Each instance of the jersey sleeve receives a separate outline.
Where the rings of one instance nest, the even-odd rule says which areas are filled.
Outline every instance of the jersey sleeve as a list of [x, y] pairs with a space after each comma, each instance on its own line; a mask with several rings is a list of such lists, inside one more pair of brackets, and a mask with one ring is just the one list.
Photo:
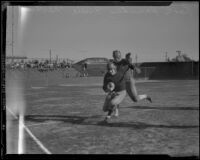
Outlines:
[[127, 67], [133, 70], [136, 68], [134, 64], [132, 63], [132, 59], [124, 59], [120, 62], [125, 66], [129, 66]]
[[136, 68], [134, 64], [129, 64], [129, 68], [133, 70]]
[[108, 76], [107, 72], [104, 77], [103, 86], [104, 87], [102, 87], [105, 92], [107, 92], [107, 88], [108, 80], [107, 78]]

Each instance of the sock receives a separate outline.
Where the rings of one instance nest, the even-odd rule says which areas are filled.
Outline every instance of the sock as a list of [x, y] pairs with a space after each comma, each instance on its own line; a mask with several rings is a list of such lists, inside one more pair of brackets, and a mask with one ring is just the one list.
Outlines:
[[143, 95], [138, 95], [139, 99], [140, 100], [148, 98], [147, 97], [147, 95], [145, 94]]
[[115, 111], [115, 116], [118, 116], [119, 115], [119, 111], [117, 107]]
[[108, 110], [108, 115], [106, 116], [111, 116], [112, 112], [111, 109], [109, 112]]

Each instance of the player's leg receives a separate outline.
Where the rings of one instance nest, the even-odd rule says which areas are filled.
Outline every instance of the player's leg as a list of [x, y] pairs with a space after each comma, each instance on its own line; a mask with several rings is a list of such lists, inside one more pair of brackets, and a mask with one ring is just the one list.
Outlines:
[[110, 102], [113, 97], [112, 93], [108, 93], [108, 94], [105, 99], [104, 105], [103, 106], [103, 110], [104, 112], [108, 112], [107, 116], [105, 117], [104, 122], [108, 122], [108, 121], [111, 117], [111, 115], [113, 111], [113, 106], [110, 105]]
[[111, 117], [111, 115], [114, 110], [116, 111], [115, 108], [117, 108], [117, 115], [119, 114], [118, 111], [118, 110], [117, 106], [122, 102], [126, 95], [126, 90], [122, 90], [124, 91], [117, 92], [117, 93], [114, 98], [113, 96], [110, 100], [109, 98], [108, 95], [104, 104], [105, 105], [104, 107], [104, 111], [108, 111], [108, 114], [105, 119], [106, 123]]
[[109, 107], [109, 105], [111, 98], [110, 94], [108, 94], [105, 99], [105, 101], [103, 105], [103, 111], [106, 112], [108, 111]]
[[108, 113], [105, 119], [103, 120], [106, 122], [108, 122], [111, 117], [111, 115], [115, 110], [115, 115], [113, 116], [118, 117], [119, 113], [118, 112], [119, 105], [115, 106], [113, 108], [109, 108], [108, 111]]
[[129, 80], [126, 80], [126, 90], [130, 98], [135, 102], [136, 102], [146, 99], [151, 102], [152, 102], [151, 97], [145, 94], [141, 95], [138, 95], [137, 90], [135, 85], [135, 81], [133, 77], [130, 77]]
[[118, 104], [115, 108], [115, 115], [113, 116], [118, 117], [119, 115], [119, 106]]
[[118, 94], [113, 98], [111, 99], [109, 105], [114, 107], [115, 106], [119, 105], [123, 100], [125, 98], [126, 94], [126, 90], [124, 90], [116, 93]]
[[114, 110], [110, 109], [109, 108], [108, 113], [106, 117], [106, 121], [107, 120], [111, 118], [111, 115], [113, 111]]

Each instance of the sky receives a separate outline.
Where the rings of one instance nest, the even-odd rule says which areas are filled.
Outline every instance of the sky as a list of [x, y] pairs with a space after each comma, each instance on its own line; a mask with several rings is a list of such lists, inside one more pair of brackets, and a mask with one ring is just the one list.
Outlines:
[[[165, 61], [166, 53], [169, 58], [174, 58], [177, 54], [176, 50], [180, 50], [184, 54], [195, 60], [199, 60], [199, 2], [186, 2], [174, 2], [169, 6], [140, 6], [54, 6], [14, 6], [14, 20], [13, 39], [14, 43], [13, 48], [14, 52], [13, 53], [14, 56], [26, 56], [29, 58], [49, 58], [51, 49], [51, 57], [68, 58], [77, 61], [87, 58], [94, 57], [99, 57], [112, 58], [112, 54], [113, 50], [120, 50], [124, 58], [126, 53], [131, 52], [134, 59], [137, 54], [137, 62], [160, 62]], [[7, 22], [7, 51], [6, 55], [12, 55], [12, 48], [10, 44], [12, 41], [12, 7], [8, 5]]]

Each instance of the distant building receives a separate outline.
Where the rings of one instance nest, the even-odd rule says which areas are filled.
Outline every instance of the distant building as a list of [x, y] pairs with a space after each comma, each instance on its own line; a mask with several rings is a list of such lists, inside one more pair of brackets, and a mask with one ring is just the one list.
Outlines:
[[108, 62], [109, 60], [107, 58], [97, 57], [93, 57], [91, 58], [87, 58], [76, 63], [77, 64], [84, 64], [82, 63], [91, 64], [102, 64], [103, 62], [103, 64]]
[[8, 64], [14, 62], [19, 62], [27, 60], [27, 57], [23, 56], [6, 56], [6, 64]]

